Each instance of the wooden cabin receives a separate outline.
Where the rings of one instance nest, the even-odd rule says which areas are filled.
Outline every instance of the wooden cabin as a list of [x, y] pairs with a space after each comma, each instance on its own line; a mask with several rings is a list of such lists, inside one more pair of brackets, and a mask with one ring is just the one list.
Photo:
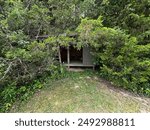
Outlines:
[[[89, 68], [89, 67], [94, 69], [94, 65], [92, 56], [90, 52], [90, 48], [89, 46], [85, 46], [83, 47], [79, 50], [72, 45], [75, 45], [70, 43], [69, 47], [64, 47], [60, 46], [59, 48], [58, 57], [59, 62], [64, 65], [68, 67], [68, 68], [73, 67], [82, 67]], [[38, 38], [36, 39], [42, 40], [48, 37], [48, 35], [44, 36], [38, 36]], [[71, 37], [73, 37], [72, 35]]]
[[90, 67], [94, 68], [94, 66], [92, 56], [90, 52], [90, 47], [86, 46], [88, 47], [84, 47], [79, 50], [72, 45], [70, 43], [70, 46], [66, 48], [67, 47], [60, 47], [60, 58], [61, 58], [60, 60], [62, 64], [68, 67]]

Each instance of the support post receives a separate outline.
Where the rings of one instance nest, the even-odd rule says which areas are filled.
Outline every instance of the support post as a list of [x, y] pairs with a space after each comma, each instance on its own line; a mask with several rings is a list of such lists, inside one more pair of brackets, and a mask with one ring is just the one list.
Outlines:
[[60, 46], [58, 46], [58, 53], [60, 65], [62, 63], [61, 58]]
[[70, 54], [69, 45], [67, 48], [67, 60], [68, 68], [70, 68], [70, 65], [69, 67], [70, 63]]
[[95, 70], [95, 65], [93, 65], [93, 70]]

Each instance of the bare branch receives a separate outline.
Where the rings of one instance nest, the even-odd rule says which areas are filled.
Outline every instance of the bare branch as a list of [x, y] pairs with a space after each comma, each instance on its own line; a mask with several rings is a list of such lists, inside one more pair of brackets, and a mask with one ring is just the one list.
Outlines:
[[21, 59], [19, 58], [17, 58], [23, 67], [25, 71], [26, 72], [30, 74], [28, 70], [27, 71], [27, 66], [24, 64], [23, 63]]
[[36, 41], [38, 39], [42, 26], [41, 24], [38, 30], [38, 32], [36, 36]]
[[0, 80], [1, 81], [4, 79], [9, 72], [12, 66], [12, 62], [11, 62], [8, 67], [6, 71], [5, 71], [3, 76]]
[[30, 5], [32, 0], [30, 0], [28, 3], [27, 7], [24, 9], [27, 10], [28, 9]]

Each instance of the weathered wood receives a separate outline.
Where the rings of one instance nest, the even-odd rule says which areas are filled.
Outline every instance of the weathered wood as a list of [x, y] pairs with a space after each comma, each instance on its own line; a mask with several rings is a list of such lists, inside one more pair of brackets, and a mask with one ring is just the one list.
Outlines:
[[93, 65], [92, 58], [92, 56], [90, 52], [90, 47], [83, 47], [83, 65]]
[[58, 53], [60, 65], [62, 62], [61, 57], [60, 46], [58, 46]]
[[68, 46], [67, 49], [67, 61], [68, 67], [69, 69], [70, 59], [70, 51]]

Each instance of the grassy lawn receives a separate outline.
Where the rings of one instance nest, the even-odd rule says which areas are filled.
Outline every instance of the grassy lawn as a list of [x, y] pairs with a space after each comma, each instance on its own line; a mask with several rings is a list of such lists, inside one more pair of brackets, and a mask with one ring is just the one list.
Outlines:
[[10, 112], [150, 112], [150, 99], [136, 96], [130, 93], [120, 89], [114, 87], [108, 83], [107, 83], [101, 79], [97, 78], [94, 74], [90, 74], [83, 72], [71, 72], [72, 74], [67, 78], [53, 82], [53, 83], [49, 82], [46, 86], [48, 86], [38, 91], [26, 102], [19, 104], [15, 104], [11, 110]]

